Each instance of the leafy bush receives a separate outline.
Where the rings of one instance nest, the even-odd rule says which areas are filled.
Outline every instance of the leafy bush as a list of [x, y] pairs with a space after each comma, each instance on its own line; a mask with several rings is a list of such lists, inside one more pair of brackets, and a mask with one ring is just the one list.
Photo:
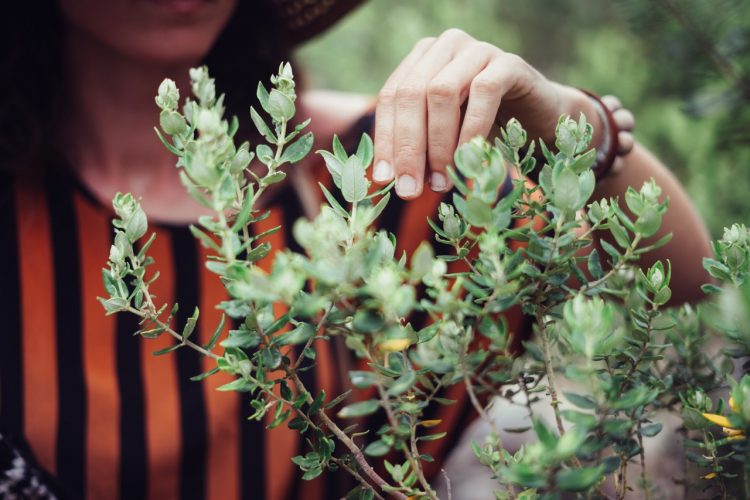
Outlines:
[[[702, 470], [701, 486], [722, 497], [748, 493], [747, 431], [750, 426], [750, 375], [732, 381], [729, 409], [707, 396], [725, 385], [733, 363], [750, 353], [750, 336], [737, 329], [720, 331], [728, 347], [716, 356], [707, 355], [707, 324], [700, 308], [664, 309], [671, 296], [669, 261], [641, 271], [636, 259], [668, 239], [644, 246], [643, 241], [657, 233], [668, 204], [653, 181], [625, 193], [626, 214], [617, 199], [589, 201], [594, 190], [592, 128], [585, 120], [559, 119], [554, 153], [543, 143], [529, 143], [521, 125], [512, 119], [492, 145], [480, 137], [458, 148], [450, 175], [456, 187], [451, 202], [440, 205], [438, 220], [428, 221], [446, 254], [436, 256], [426, 241], [410, 256], [395, 255], [395, 236], [371, 226], [389, 201], [391, 185], [372, 193], [365, 173], [373, 157], [373, 143], [365, 134], [353, 156], [334, 138], [332, 151], [319, 151], [347, 208], [321, 184], [327, 203], [315, 219], [296, 221], [293, 234], [306, 253], [279, 251], [268, 274], [255, 265], [271, 250], [262, 233], [254, 236], [249, 227], [269, 215], [255, 206], [268, 187], [285, 179], [283, 165], [300, 161], [312, 149], [312, 133], [303, 133], [310, 120], [291, 128], [296, 98], [292, 69], [285, 63], [273, 77], [271, 91], [259, 84], [258, 99], [272, 126], [253, 108], [250, 118], [266, 141], [251, 152], [249, 144], [234, 145], [237, 119], [224, 120], [222, 103], [205, 68], [190, 70], [194, 100], [188, 99], [180, 113], [178, 88], [166, 79], [155, 100], [161, 109], [161, 141], [176, 155], [182, 181], [195, 200], [215, 212], [190, 228], [196, 238], [213, 253], [205, 265], [223, 282], [230, 298], [218, 305], [238, 326], [223, 337], [224, 317], [207, 345], [190, 340], [200, 311], [196, 310], [183, 326], [174, 324], [177, 305], [155, 304], [148, 288], [157, 276], [148, 273], [149, 264], [146, 215], [130, 194], [115, 197], [115, 239], [103, 277], [110, 298], [100, 299], [108, 313], [126, 312], [141, 317], [141, 337], [173, 336], [177, 341], [158, 356], [187, 346], [216, 361], [216, 367], [193, 378], [197, 381], [223, 370], [236, 378], [219, 390], [250, 392], [256, 420], [273, 411], [271, 427], [285, 424], [305, 435], [310, 450], [292, 459], [307, 480], [333, 469], [344, 469], [360, 482], [350, 498], [437, 498], [423, 471], [422, 442], [445, 438], [424, 415], [433, 404], [454, 404], [438, 396], [440, 389], [459, 384], [465, 388], [475, 409], [494, 429], [486, 443], [474, 443], [475, 454], [497, 477], [497, 498], [560, 498], [565, 492], [589, 498], [610, 494], [622, 499], [631, 488], [625, 471], [632, 461], [642, 465], [640, 487], [648, 497], [650, 488], [643, 441], [661, 432], [658, 411], [679, 412], [684, 422], [686, 457]], [[349, 373], [353, 389], [374, 388], [378, 397], [349, 404], [350, 391], [339, 395], [310, 392], [298, 374], [316, 362], [315, 345], [340, 339], [372, 368]], [[734, 287], [744, 287], [750, 265], [750, 232], [736, 224], [714, 246], [716, 256], [704, 264], [713, 277]], [[494, 397], [524, 401], [536, 439], [512, 454], [503, 447], [497, 425], [486, 413]], [[534, 319], [534, 337], [525, 340], [518, 354], [502, 314], [515, 306]], [[363, 429], [341, 422], [384, 411], [388, 424], [363, 439]], [[543, 393], [555, 416], [550, 429], [536, 413]], [[535, 147], [545, 158], [537, 186], [523, 180], [536, 166]], [[412, 325], [408, 317], [420, 310], [432, 319], [428, 326]], [[498, 195], [507, 175], [516, 175], [510, 194]], [[262, 176], [247, 168], [254, 157], [266, 167]], [[287, 305], [287, 314], [274, 315], [274, 303]], [[447, 272], [451, 261], [463, 266], [463, 272]], [[381, 475], [372, 465], [383, 460], [387, 475]], [[304, 345], [301, 357], [290, 356], [295, 345]], [[561, 378], [575, 390], [560, 393]], [[709, 294], [720, 290], [708, 283]], [[566, 400], [573, 409], [559, 407]]]

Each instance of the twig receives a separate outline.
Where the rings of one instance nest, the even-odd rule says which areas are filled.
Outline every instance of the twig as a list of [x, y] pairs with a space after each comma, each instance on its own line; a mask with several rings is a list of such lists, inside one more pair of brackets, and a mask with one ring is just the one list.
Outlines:
[[[367, 461], [361, 449], [353, 442], [351, 438], [344, 433], [321, 409], [316, 414], [326, 426], [350, 451], [365, 475], [384, 491], [389, 487], [388, 483], [381, 477], [377, 473]], [[305, 394], [307, 403], [312, 405], [313, 399], [295, 371], [287, 371], [287, 375], [291, 378], [298, 391]], [[404, 494], [397, 491], [391, 491], [391, 495], [397, 499], [404, 500], [407, 498]]]
[[345, 461], [340, 459], [336, 457], [331, 457], [332, 461], [345, 470], [351, 475], [356, 478], [359, 482], [368, 487], [370, 491], [372, 491], [375, 497], [380, 500], [385, 500], [364, 478], [354, 469], [350, 467]]

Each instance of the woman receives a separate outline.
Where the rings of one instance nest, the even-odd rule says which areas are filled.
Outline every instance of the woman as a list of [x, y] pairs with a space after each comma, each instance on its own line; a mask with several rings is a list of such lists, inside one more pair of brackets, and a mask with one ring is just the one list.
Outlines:
[[[130, 317], [105, 318], [94, 297], [102, 295], [100, 270], [109, 249], [109, 201], [118, 190], [139, 195], [159, 237], [151, 252], [162, 267], [156, 291], [163, 302], [180, 302], [183, 312], [202, 305], [198, 336], [207, 335], [217, 318], [211, 305], [221, 300], [223, 289], [198, 265], [203, 255], [185, 227], [203, 213], [181, 186], [172, 157], [154, 138], [152, 129], [158, 118], [152, 98], [161, 79], [171, 77], [184, 91], [189, 68], [205, 61], [243, 122], [256, 82], [267, 78], [296, 43], [325, 29], [357, 2], [268, 0], [249, 3], [232, 0], [60, 0], [31, 6], [15, 5], [4, 16], [2, 55], [0, 146], [5, 170], [0, 197], [0, 230], [5, 238], [0, 259], [6, 266], [0, 306], [5, 327], [0, 334], [0, 422], [14, 443], [29, 442], [30, 451], [20, 463], [51, 473], [57, 493], [70, 498], [237, 498], [338, 498], [340, 483], [327, 477], [302, 485], [289, 459], [301, 446], [295, 433], [284, 430], [266, 431], [261, 423], [244, 421], [249, 409], [241, 395], [213, 392], [221, 377], [196, 385], [187, 378], [203, 370], [202, 361], [188, 352], [157, 358], [149, 354], [163, 345], [131, 338], [137, 326]], [[594, 197], [614, 196], [653, 177], [672, 201], [661, 233], [674, 232], [673, 242], [648, 257], [673, 260], [675, 300], [695, 299], [703, 276], [694, 272], [701, 257], [709, 253], [706, 230], [679, 185], [666, 169], [627, 134], [633, 118], [623, 110], [613, 112], [579, 90], [549, 81], [521, 59], [454, 29], [433, 38], [420, 40], [383, 85], [375, 110], [375, 182], [386, 183], [395, 178], [397, 195], [410, 203], [394, 203], [380, 223], [400, 234], [401, 246], [407, 250], [429, 235], [408, 227], [413, 220], [418, 229], [450, 186], [444, 169], [457, 145], [476, 135], [487, 135], [498, 118], [518, 117], [532, 136], [551, 141], [558, 115], [584, 113], [597, 131], [594, 142], [607, 163], [620, 163], [619, 173], [600, 180]], [[371, 98], [339, 93], [303, 92], [298, 116], [310, 116], [318, 145], [329, 146], [333, 134], [349, 131], [350, 137], [372, 128]], [[295, 169], [294, 190], [279, 191], [263, 202], [274, 209], [268, 226], [288, 222], [317, 207], [317, 191], [308, 180], [322, 171], [314, 159]], [[307, 372], [309, 385], [340, 390], [333, 353], [321, 349], [317, 372]], [[460, 404], [444, 420], [457, 430], [467, 415]], [[279, 233], [272, 242], [276, 248], [295, 244]], [[6, 479], [0, 488], [20, 488]]]

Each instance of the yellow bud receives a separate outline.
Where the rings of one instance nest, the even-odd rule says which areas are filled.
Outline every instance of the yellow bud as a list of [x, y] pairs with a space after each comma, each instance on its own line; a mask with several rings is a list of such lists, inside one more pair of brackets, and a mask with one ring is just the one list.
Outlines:
[[389, 339], [384, 341], [379, 345], [379, 349], [383, 352], [396, 352], [401, 351], [407, 348], [410, 344], [409, 340], [404, 338], [405, 339]]
[[729, 406], [732, 412], [735, 413], [739, 413], [739, 408], [736, 404], [733, 398], [733, 397], [730, 396], [729, 401], [728, 399]]
[[727, 417], [720, 415], [707, 413], [703, 413], [704, 418], [717, 425], [723, 427], [732, 427]]
[[420, 425], [427, 428], [433, 427], [438, 425], [442, 423], [442, 419], [433, 419], [431, 420], [425, 420], [420, 422]]
[[707, 474], [703, 476], [702, 475], [702, 479], [704, 479], [709, 480], [714, 478], [717, 477], [717, 474], [712, 472], [712, 473]]

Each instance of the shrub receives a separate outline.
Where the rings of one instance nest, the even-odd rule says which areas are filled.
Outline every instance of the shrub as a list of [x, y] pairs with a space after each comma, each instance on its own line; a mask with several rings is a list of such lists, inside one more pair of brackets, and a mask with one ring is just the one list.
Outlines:
[[[709, 327], [702, 307], [664, 308], [671, 298], [669, 261], [642, 270], [635, 265], [640, 255], [666, 242], [642, 243], [657, 232], [668, 203], [652, 180], [625, 193], [626, 214], [616, 199], [588, 201], [594, 191], [592, 129], [585, 119], [559, 118], [554, 153], [543, 143], [529, 143], [521, 124], [511, 119], [492, 145], [480, 137], [458, 148], [450, 175], [456, 187], [451, 203], [441, 203], [437, 220], [427, 220], [446, 253], [437, 256], [426, 241], [410, 256], [395, 255], [395, 236], [371, 226], [389, 201], [391, 186], [372, 192], [365, 173], [373, 158], [373, 142], [364, 134], [353, 156], [334, 138], [332, 151], [319, 151], [347, 207], [321, 184], [327, 202], [314, 220], [297, 220], [292, 232], [306, 254], [279, 251], [268, 274], [255, 264], [269, 254], [269, 244], [247, 228], [269, 215], [255, 206], [268, 186], [285, 180], [283, 165], [296, 163], [308, 154], [314, 141], [305, 121], [289, 130], [295, 111], [295, 87], [291, 67], [282, 63], [269, 91], [259, 83], [257, 96], [272, 125], [251, 107], [251, 119], [266, 141], [251, 152], [249, 144], [234, 145], [237, 119], [224, 120], [222, 102], [205, 67], [191, 70], [193, 95], [179, 112], [179, 91], [169, 79], [160, 86], [156, 101], [161, 110], [159, 138], [176, 157], [182, 181], [195, 200], [213, 211], [190, 230], [213, 253], [205, 265], [225, 284], [229, 298], [217, 306], [238, 325], [223, 337], [224, 317], [207, 345], [190, 340], [200, 311], [196, 310], [183, 326], [174, 324], [177, 305], [155, 304], [148, 288], [157, 277], [148, 272], [149, 265], [146, 215], [131, 194], [116, 195], [115, 239], [103, 280], [110, 298], [100, 299], [108, 314], [126, 312], [141, 317], [141, 337], [173, 336], [177, 341], [158, 356], [187, 346], [216, 361], [215, 368], [193, 378], [197, 381], [223, 370], [236, 378], [219, 389], [250, 392], [256, 420], [273, 411], [271, 427], [285, 424], [305, 435], [310, 450], [292, 459], [308, 480], [330, 469], [344, 469], [360, 481], [351, 498], [437, 498], [423, 471], [420, 443], [445, 437], [429, 429], [437, 423], [425, 419], [426, 410], [436, 404], [454, 404], [438, 396], [440, 389], [462, 384], [478, 414], [487, 419], [493, 431], [485, 442], [472, 445], [481, 463], [491, 469], [498, 482], [497, 498], [557, 498], [566, 492], [585, 497], [604, 496], [605, 490], [622, 499], [631, 488], [625, 471], [632, 461], [642, 465], [640, 487], [648, 497], [651, 488], [643, 442], [661, 432], [660, 410], [682, 415], [686, 458], [703, 470], [700, 486], [721, 497], [748, 493], [747, 431], [750, 426], [750, 376], [727, 380], [735, 360], [749, 355], [750, 337], [739, 331], [718, 328], [727, 347], [714, 357], [706, 354]], [[353, 389], [375, 387], [375, 398], [348, 404], [350, 392], [334, 395], [310, 392], [298, 374], [316, 362], [315, 345], [338, 338], [368, 363], [372, 370], [349, 372]], [[716, 256], [704, 263], [711, 276], [734, 287], [744, 286], [750, 265], [750, 236], [746, 227], [734, 224], [714, 246]], [[513, 454], [502, 446], [498, 424], [486, 414], [493, 398], [506, 398], [526, 406], [535, 438]], [[516, 306], [533, 319], [533, 334], [516, 353], [503, 313]], [[340, 422], [384, 411], [388, 423], [366, 442], [360, 429]], [[511, 169], [525, 176], [536, 169], [536, 146], [544, 158], [537, 185], [514, 179], [512, 191], [502, 198], [499, 191]], [[730, 383], [729, 409], [707, 396]], [[547, 402], [555, 417], [551, 428], [538, 415], [538, 405]], [[410, 324], [409, 317], [415, 310], [425, 312], [432, 322], [426, 326]], [[266, 169], [262, 176], [247, 168], [254, 156]], [[273, 304], [282, 302], [290, 312], [277, 317]], [[383, 460], [387, 475], [380, 475], [372, 465]], [[560, 393], [560, 378], [576, 390]], [[294, 359], [289, 353], [301, 343], [303, 355]], [[451, 261], [463, 266], [460, 272], [447, 272]], [[594, 246], [594, 233], [600, 235], [601, 252]], [[709, 283], [704, 290], [713, 294], [721, 289]]]

